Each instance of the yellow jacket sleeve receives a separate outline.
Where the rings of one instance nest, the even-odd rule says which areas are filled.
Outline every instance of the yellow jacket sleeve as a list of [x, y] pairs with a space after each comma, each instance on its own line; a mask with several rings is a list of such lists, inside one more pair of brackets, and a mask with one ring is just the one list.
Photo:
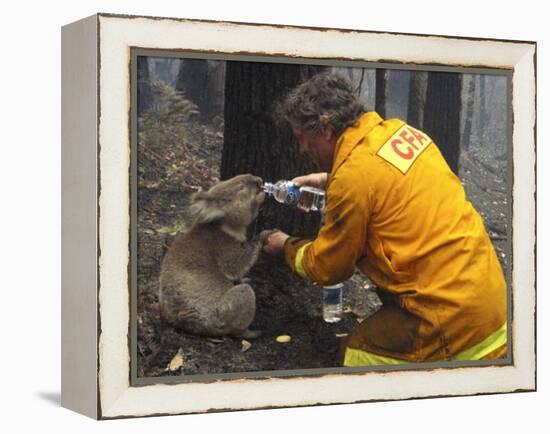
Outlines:
[[325, 219], [316, 239], [312, 241], [293, 238], [288, 239], [284, 247], [286, 261], [291, 268], [303, 277], [323, 285], [338, 283], [351, 277], [354, 272], [356, 263], [360, 258], [364, 251], [366, 240], [370, 201], [372, 197], [362, 171], [355, 168], [347, 168], [345, 164], [329, 180], [326, 197]]

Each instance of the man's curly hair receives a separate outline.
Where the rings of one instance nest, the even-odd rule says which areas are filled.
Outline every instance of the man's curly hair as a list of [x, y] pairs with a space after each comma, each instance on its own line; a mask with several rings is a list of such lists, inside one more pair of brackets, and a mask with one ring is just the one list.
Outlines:
[[349, 80], [339, 75], [330, 73], [321, 73], [312, 77], [295, 88], [281, 101], [276, 106], [274, 116], [279, 125], [283, 123], [292, 123], [308, 134], [318, 134], [322, 132], [321, 117], [326, 117], [336, 136], [340, 136], [346, 128], [352, 125], [367, 109], [354, 93], [352, 85]]

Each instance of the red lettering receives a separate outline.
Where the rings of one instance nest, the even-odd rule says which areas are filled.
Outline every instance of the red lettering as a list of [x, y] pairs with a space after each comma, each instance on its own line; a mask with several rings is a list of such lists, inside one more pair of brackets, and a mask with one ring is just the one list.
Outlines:
[[419, 131], [412, 128], [409, 128], [410, 133], [412, 134], [421, 145], [424, 145], [423, 141], [424, 142], [428, 140], [426, 136], [424, 135]]
[[401, 157], [408, 160], [413, 158], [414, 154], [414, 152], [412, 148], [411, 147], [407, 147], [408, 152], [406, 153], [397, 147], [402, 144], [404, 143], [399, 139], [395, 139], [391, 141], [391, 146], [395, 153]]
[[400, 133], [399, 136], [403, 138], [406, 141], [416, 150], [418, 150], [418, 148], [415, 144], [414, 137], [411, 137], [413, 136], [407, 134], [407, 130], [403, 129]]

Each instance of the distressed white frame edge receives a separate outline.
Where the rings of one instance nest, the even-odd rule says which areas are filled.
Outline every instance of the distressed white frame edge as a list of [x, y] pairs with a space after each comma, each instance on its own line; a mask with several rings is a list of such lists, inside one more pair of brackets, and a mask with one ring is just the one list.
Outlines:
[[[105, 418], [198, 412], [220, 409], [244, 409], [382, 400], [448, 395], [465, 395], [535, 389], [535, 261], [534, 257], [535, 235], [535, 74], [534, 65], [535, 47], [534, 43], [468, 40], [448, 37], [403, 35], [221, 23], [99, 15], [99, 91], [101, 109], [99, 114], [100, 176], [99, 207], [99, 310], [101, 327], [99, 341], [99, 376], [100, 416]], [[455, 66], [481, 66], [513, 69], [514, 159], [513, 253], [514, 261], [513, 284], [513, 366], [456, 368], [425, 371], [374, 372], [358, 374], [261, 380], [242, 379], [203, 383], [129, 387], [130, 354], [128, 344], [130, 309], [128, 284], [129, 236], [130, 92], [130, 47], [218, 51], [228, 53], [281, 54], [312, 58], [346, 58], [369, 61], [388, 60], [415, 63], [434, 63]]]
[[97, 235], [97, 121], [98, 87], [97, 66], [98, 51], [97, 42], [97, 16], [92, 16], [63, 27], [62, 33], [62, 188], [62, 300], [61, 341], [62, 345], [61, 364], [61, 405], [93, 418], [98, 418], [97, 307], [98, 240]]

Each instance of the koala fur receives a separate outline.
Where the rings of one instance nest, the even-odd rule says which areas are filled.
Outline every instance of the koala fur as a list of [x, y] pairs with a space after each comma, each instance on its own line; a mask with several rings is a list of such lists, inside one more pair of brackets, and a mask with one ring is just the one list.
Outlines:
[[246, 174], [218, 183], [208, 190], [195, 193], [191, 199], [191, 212], [194, 218], [191, 228], [177, 237], [167, 252], [161, 264], [160, 283], [160, 305], [163, 318], [175, 326], [193, 334], [212, 336], [228, 335], [251, 338], [259, 334], [248, 329], [255, 316], [255, 294], [252, 287], [242, 279], [257, 260], [265, 234], [251, 241], [246, 241], [246, 227], [254, 220], [265, 197], [261, 178]]

